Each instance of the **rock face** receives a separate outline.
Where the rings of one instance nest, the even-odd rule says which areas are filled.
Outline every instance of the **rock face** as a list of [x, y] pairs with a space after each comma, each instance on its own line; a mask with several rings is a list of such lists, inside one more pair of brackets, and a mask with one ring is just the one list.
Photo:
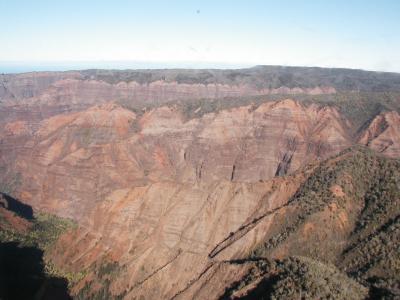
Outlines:
[[6, 123], [18, 120], [29, 121], [31, 126], [36, 128], [39, 122], [49, 117], [64, 113], [81, 111], [90, 107], [107, 103], [115, 102], [131, 108], [156, 107], [172, 101], [186, 101], [192, 99], [221, 99], [225, 97], [243, 97], [272, 94], [287, 94], [291, 95], [302, 94], [318, 95], [323, 94], [334, 94], [337, 90], [326, 82], [315, 84], [308, 84], [301, 88], [294, 86], [261, 81], [262, 77], [256, 81], [248, 79], [255, 76], [252, 71], [242, 79], [236, 80], [238, 74], [226, 74], [222, 71], [206, 76], [206, 80], [199, 74], [191, 74], [191, 70], [181, 71], [157, 70], [151, 73], [144, 71], [139, 72], [131, 71], [119, 81], [121, 71], [105, 75], [94, 73], [90, 71], [76, 72], [45, 72], [7, 75], [0, 75], [0, 126], [5, 126]]
[[42, 214], [41, 216], [33, 216], [31, 207], [5, 194], [0, 194], [0, 278], [1, 282], [0, 287], [0, 297], [3, 299], [51, 299], [70, 300], [71, 298], [68, 293], [68, 281], [62, 277], [54, 276], [43, 258], [44, 251], [51, 240], [56, 240], [61, 232], [68, 227], [56, 217]]
[[[183, 289], [210, 264], [209, 254], [217, 243], [225, 239], [229, 232], [237, 230], [242, 224], [251, 223], [258, 215], [260, 211], [272, 210], [284, 203], [296, 189], [300, 180], [296, 177], [287, 181], [281, 180], [252, 184], [223, 182], [206, 185], [180, 184], [169, 182], [157, 183], [142, 187], [118, 190], [113, 193], [88, 216], [81, 229], [62, 238], [54, 251], [58, 249], [68, 249], [59, 256], [55, 254], [57, 264], [62, 265], [72, 261], [72, 270], [77, 271], [82, 268], [89, 268], [97, 262], [118, 262], [124, 269], [117, 271], [119, 280], [111, 284], [110, 293], [116, 295], [126, 293], [126, 299], [143, 296], [150, 299], [163, 298], [170, 298]], [[227, 258], [234, 253], [247, 253], [259, 240], [258, 231], [253, 231], [228, 250]], [[77, 286], [76, 293], [86, 283], [82, 282], [82, 286]], [[268, 226], [268, 222], [260, 228]]]
[[400, 157], [400, 115], [396, 112], [385, 112], [375, 117], [371, 122], [367, 128], [363, 133], [360, 138], [359, 143], [366, 145], [379, 152], [391, 157]]
[[[300, 287], [308, 280], [307, 286], [314, 287], [302, 292], [317, 297], [321, 292], [330, 294], [343, 293], [341, 286], [349, 284], [347, 297], [361, 299], [367, 296], [368, 288], [347, 277], [345, 273], [347, 267], [354, 273], [359, 269], [357, 280], [367, 282], [379, 278], [371, 287], [371, 293], [382, 293], [375, 289], [383, 282], [387, 283], [379, 288], [388, 289], [387, 293], [397, 294], [395, 282], [399, 279], [395, 264], [391, 261], [398, 258], [399, 214], [400, 189], [396, 188], [386, 193], [387, 188], [398, 183], [399, 161], [391, 161], [352, 149], [319, 165], [312, 165], [294, 175], [276, 178], [267, 182], [243, 183], [222, 181], [205, 185], [180, 184], [165, 182], [127, 189], [116, 190], [83, 221], [81, 228], [64, 235], [53, 250], [52, 256], [56, 264], [67, 267], [73, 271], [87, 270], [88, 276], [72, 289], [80, 300], [95, 295], [107, 295], [111, 297], [158, 299], [227, 299], [259, 293], [269, 294], [275, 280], [271, 278], [271, 284], [262, 286], [264, 278], [283, 271], [281, 280], [287, 276], [281, 268], [295, 268], [290, 274]], [[276, 260], [278, 270], [258, 270], [257, 260]], [[279, 261], [291, 256], [305, 256], [312, 259], [293, 260], [295, 265], [281, 266]], [[326, 272], [331, 281], [322, 285], [320, 276]], [[382, 194], [384, 203], [372, 200], [371, 195]], [[376, 260], [370, 261], [370, 254], [375, 252]], [[329, 285], [330, 291], [324, 288], [325, 284]]]
[[[324, 236], [328, 240], [342, 240], [341, 246], [327, 242], [322, 245], [327, 262], [334, 262], [341, 254], [355, 225], [354, 212], [360, 212], [364, 204], [346, 197], [350, 191], [343, 189], [346, 181], [328, 181], [338, 175], [332, 172], [325, 180], [331, 184], [323, 187], [324, 194], [347, 201], [313, 199], [321, 188], [315, 187], [299, 200], [299, 194], [311, 175], [318, 179], [320, 162], [359, 142], [393, 159], [400, 156], [400, 118], [398, 112], [381, 112], [354, 135], [353, 120], [347, 119], [337, 107], [293, 100], [290, 94], [333, 95], [341, 86], [335, 81], [324, 79], [313, 85], [296, 86], [292, 84], [293, 77], [283, 77], [278, 81], [288, 85], [267, 84], [258, 77], [254, 77], [255, 84], [243, 74], [217, 72], [211, 76], [174, 73], [170, 71], [150, 75], [146, 72], [107, 74], [86, 72], [38, 73], [0, 76], [0, 191], [15, 196], [35, 209], [74, 219], [80, 226], [62, 236], [47, 255], [54, 264], [70, 273], [81, 272], [86, 275], [72, 285], [72, 293], [78, 299], [87, 299], [97, 294], [128, 299], [213, 299], [223, 296], [227, 287], [231, 286], [233, 295], [246, 295], [250, 291], [233, 288], [234, 282], [239, 281], [252, 269], [263, 272], [261, 267], [248, 260], [254, 258], [283, 259], [318, 251], [315, 241]], [[185, 101], [201, 98], [217, 99], [232, 96], [238, 105], [205, 110], [202, 105], [188, 108]], [[312, 275], [315, 268], [327, 274], [336, 274], [338, 270], [301, 259], [296, 262], [306, 265]], [[352, 154], [344, 154], [324, 163], [326, 168], [335, 167]], [[366, 289], [353, 282], [348, 287], [359, 295], [365, 295]], [[240, 97], [259, 95], [257, 103], [240, 103]], [[273, 101], [270, 94], [286, 94]], [[302, 207], [312, 198], [313, 206]], [[287, 269], [277, 266], [278, 273]], [[114, 81], [116, 74], [124, 79]], [[324, 260], [317, 254], [312, 259]], [[334, 229], [326, 232], [319, 227]], [[348, 179], [345, 171], [339, 175]], [[313, 247], [302, 247], [310, 242]]]
[[92, 105], [112, 100], [160, 104], [174, 100], [185, 99], [216, 98], [274, 94], [308, 94], [315, 95], [336, 93], [335, 88], [327, 86], [299, 87], [287, 87], [283, 85], [276, 88], [270, 88], [262, 86], [256, 86], [246, 82], [234, 82], [228, 83], [213, 81], [203, 83], [197, 80], [193, 82], [177, 82], [177, 77], [171, 80], [159, 79], [146, 82], [128, 81], [123, 81], [112, 83], [100, 78], [92, 77], [76, 72], [50, 73], [32, 73], [17, 75], [0, 75], [0, 81], [2, 85], [0, 92], [0, 100], [9, 104], [18, 104], [22, 102], [50, 105], [60, 104], [73, 105]]
[[[8, 122], [3, 131], [4, 144], [10, 146], [8, 151], [4, 145], [4, 161], [15, 161], [14, 173], [23, 174], [18, 190], [20, 198], [38, 208], [78, 220], [90, 210], [95, 202], [102, 200], [115, 189], [156, 183], [167, 179], [176, 183], [208, 183], [216, 181], [249, 182], [266, 181], [277, 175], [286, 175], [314, 160], [324, 158], [349, 146], [352, 142], [347, 133], [346, 123], [334, 108], [313, 106], [305, 107], [292, 100], [264, 103], [256, 108], [246, 106], [203, 115], [199, 118], [186, 120], [179, 109], [163, 106], [138, 115], [117, 105], [107, 104], [96, 106], [80, 112], [58, 115], [41, 121], [36, 129], [21, 121]], [[17, 141], [17, 147], [10, 151]]]

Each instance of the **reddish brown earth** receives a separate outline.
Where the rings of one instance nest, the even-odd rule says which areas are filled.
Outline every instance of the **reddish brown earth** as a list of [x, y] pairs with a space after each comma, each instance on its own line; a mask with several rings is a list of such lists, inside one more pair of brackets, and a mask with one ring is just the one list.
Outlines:
[[400, 136], [399, 132], [400, 126], [400, 116], [398, 112], [385, 112], [375, 117], [369, 125], [367, 129], [363, 132], [359, 140], [359, 143], [366, 145], [375, 150], [388, 156], [393, 157], [400, 157]]
[[117, 189], [135, 186], [144, 186], [166, 180], [176, 183], [210, 183], [216, 181], [250, 182], [266, 181], [276, 176], [290, 173], [318, 158], [324, 158], [351, 145], [352, 141], [347, 132], [347, 122], [332, 108], [313, 106], [306, 107], [292, 100], [264, 103], [255, 109], [246, 106], [204, 115], [196, 119], [186, 120], [178, 108], [162, 106], [138, 115], [115, 104], [106, 104], [92, 107], [83, 111], [58, 115], [41, 121], [36, 128], [20, 121], [8, 122], [2, 132], [4, 144], [10, 148], [3, 147], [4, 159], [9, 155], [14, 157], [15, 165], [12, 170], [22, 176], [18, 191], [19, 198], [39, 209], [78, 219], [92, 209], [93, 205]]
[[[248, 85], [198, 84], [157, 81], [148, 83], [122, 82], [114, 84], [92, 79], [83, 79], [79, 72], [23, 74], [13, 77], [2, 77], [3, 85], [0, 89], [0, 155], [1, 179], [4, 188], [35, 209], [75, 219], [80, 227], [62, 236], [48, 256], [59, 268], [72, 272], [86, 271], [86, 276], [72, 287], [72, 293], [76, 294], [91, 281], [90, 291], [101, 289], [98, 271], [101, 264], [117, 262], [119, 267], [109, 286], [110, 295], [124, 295], [125, 299], [214, 298], [220, 296], [226, 286], [247, 271], [245, 267], [224, 262], [244, 256], [250, 252], [274, 230], [272, 225], [281, 222], [296, 210], [296, 205], [287, 205], [289, 200], [315, 167], [315, 162], [327, 158], [358, 142], [391, 157], [400, 157], [400, 118], [397, 112], [380, 113], [354, 138], [352, 120], [348, 120], [335, 107], [301, 103], [286, 96], [278, 101], [269, 101], [268, 94], [323, 94], [336, 92], [333, 87], [258, 89]], [[220, 110], [189, 118], [180, 106], [163, 104], [174, 100], [265, 95], [265, 102], [260, 105], [246, 105]], [[302, 242], [323, 232], [315, 231], [322, 219], [337, 232], [349, 233], [353, 225], [349, 223], [348, 212], [360, 207], [338, 207], [333, 203], [308, 220], [299, 230]], [[135, 112], [121, 106], [122, 101], [161, 103], [150, 108]], [[298, 242], [290, 241], [276, 248], [270, 256], [283, 259]], [[331, 187], [332, 197], [347, 197], [341, 187], [336, 185]], [[214, 278], [210, 286], [207, 278]]]
[[0, 230], [8, 230], [12, 229], [19, 233], [26, 233], [31, 226], [31, 223], [27, 220], [18, 216], [5, 208], [0, 206]]

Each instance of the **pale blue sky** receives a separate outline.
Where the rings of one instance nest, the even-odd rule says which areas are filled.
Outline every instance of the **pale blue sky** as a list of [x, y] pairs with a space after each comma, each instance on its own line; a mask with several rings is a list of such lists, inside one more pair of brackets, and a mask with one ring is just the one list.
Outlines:
[[279, 1], [235, 0], [180, 1], [176, 0], [155, 1], [101, 0], [0, 0], [0, 72], [13, 67], [21, 70], [38, 69], [55, 69], [89, 67], [141, 67], [232, 67], [262, 64], [343, 67], [400, 72], [400, 0], [283, 0]]

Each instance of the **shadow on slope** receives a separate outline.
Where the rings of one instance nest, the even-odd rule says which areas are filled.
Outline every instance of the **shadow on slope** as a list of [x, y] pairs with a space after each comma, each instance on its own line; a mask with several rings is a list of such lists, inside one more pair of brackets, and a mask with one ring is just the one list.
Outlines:
[[0, 298], [8, 300], [33, 299], [47, 300], [48, 299], [58, 299], [62, 300], [71, 298], [68, 293], [67, 282], [64, 278], [49, 277], [44, 273], [43, 251], [35, 247], [22, 247], [16, 242], [0, 243]]
[[280, 216], [276, 214], [265, 236], [265, 240], [256, 246], [247, 260], [264, 259], [271, 262], [269, 266], [257, 265], [252, 271], [230, 286], [225, 292], [222, 299], [360, 299], [398, 299], [400, 295], [399, 281], [400, 251], [399, 245], [400, 235], [400, 160], [386, 158], [363, 147], [353, 147], [321, 163], [309, 176], [286, 206], [291, 208]]
[[7, 210], [11, 211], [24, 218], [28, 220], [32, 220], [34, 219], [33, 214], [33, 210], [31, 206], [27, 205], [12, 197], [4, 193], [0, 193], [0, 205], [7, 209]]

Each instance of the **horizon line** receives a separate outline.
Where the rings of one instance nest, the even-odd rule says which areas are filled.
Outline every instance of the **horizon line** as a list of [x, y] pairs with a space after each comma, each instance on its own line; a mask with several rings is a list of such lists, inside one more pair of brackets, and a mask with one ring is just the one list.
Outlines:
[[4, 61], [0, 60], [0, 74], [17, 74], [41, 72], [65, 72], [91, 70], [113, 70], [118, 71], [141, 70], [225, 70], [246, 69], [266, 66], [271, 67], [306, 68], [335, 69], [356, 70], [368, 72], [387, 73], [391, 73], [400, 74], [400, 71], [392, 71], [373, 69], [367, 69], [354, 67], [338, 66], [304, 65], [268, 64], [259, 63], [259, 64], [250, 63], [220, 62], [211, 62], [203, 61], [199, 62], [193, 61], [173, 61], [169, 62], [161, 61], [109, 60], [72, 60], [48, 61], [22, 60]]

